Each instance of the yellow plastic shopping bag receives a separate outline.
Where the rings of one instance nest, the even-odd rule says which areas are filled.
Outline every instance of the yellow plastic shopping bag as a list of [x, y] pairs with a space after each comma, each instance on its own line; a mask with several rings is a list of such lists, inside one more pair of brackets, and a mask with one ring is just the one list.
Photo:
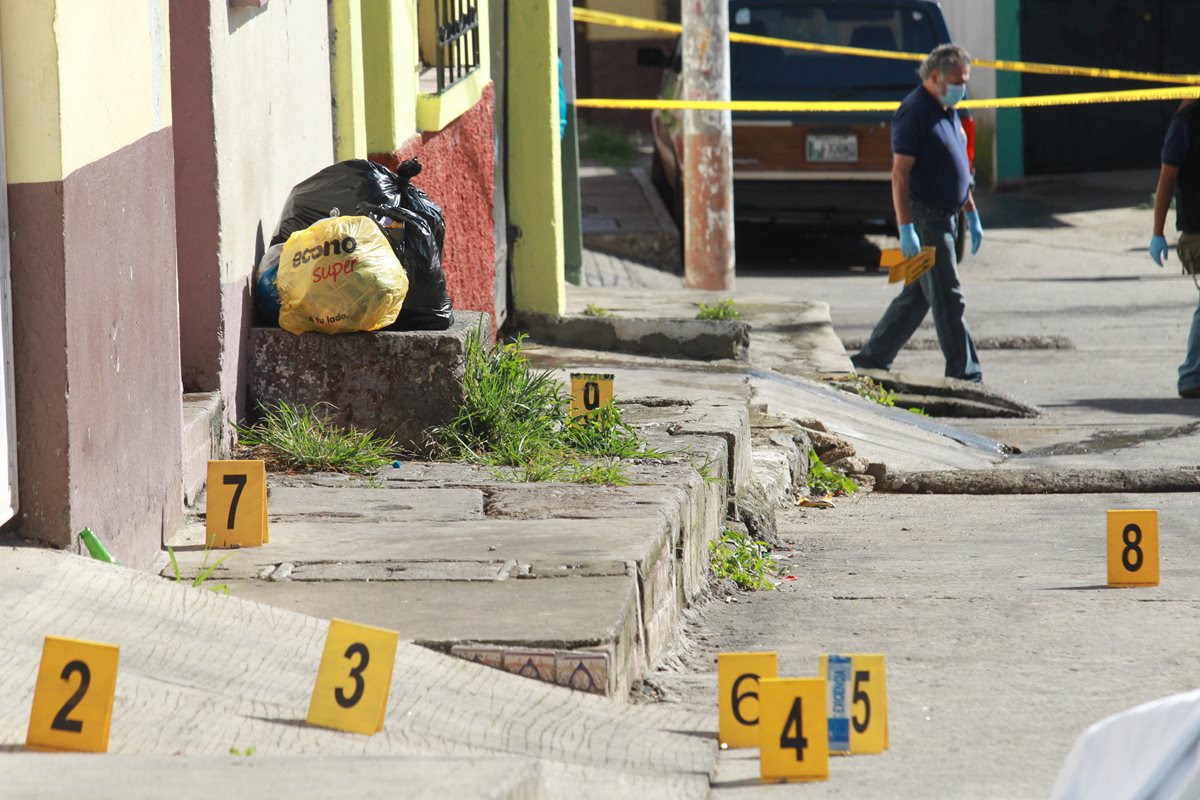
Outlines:
[[321, 220], [306, 229], [292, 233], [283, 247], [276, 280], [281, 302], [279, 326], [294, 334], [313, 331], [329, 334], [377, 330], [395, 322], [408, 291], [407, 273], [377, 223], [365, 216], [340, 216]]

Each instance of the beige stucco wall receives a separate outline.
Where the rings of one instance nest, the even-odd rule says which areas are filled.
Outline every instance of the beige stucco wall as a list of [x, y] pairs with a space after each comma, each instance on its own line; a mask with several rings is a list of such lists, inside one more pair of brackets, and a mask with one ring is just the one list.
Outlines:
[[133, 26], [127, 0], [0, 0], [0, 53], [5, 81], [9, 86], [37, 87], [37, 91], [5, 91], [4, 96], [8, 178], [11, 183], [30, 183], [62, 180], [65, 176], [171, 124], [170, 67], [167, 30], [168, 0], [149, 0], [140, 6]]
[[264, 9], [228, 8], [225, 2], [211, 2], [214, 111], [221, 235], [220, 254], [222, 281], [235, 281], [253, 274], [259, 225], [264, 240], [269, 242], [288, 192], [297, 182], [334, 161], [328, 35], [327, 4], [310, 0], [272, 0]]

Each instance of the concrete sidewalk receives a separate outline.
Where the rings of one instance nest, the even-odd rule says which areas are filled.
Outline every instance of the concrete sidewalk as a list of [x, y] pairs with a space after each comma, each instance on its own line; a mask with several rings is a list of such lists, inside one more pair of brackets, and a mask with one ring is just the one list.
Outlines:
[[662, 202], [645, 169], [638, 167], [623, 168], [599, 166], [583, 166], [580, 170], [580, 181], [583, 241], [585, 248], [625, 259], [635, 260], [670, 273], [682, 274], [682, 248], [679, 228]]
[[[625, 406], [627, 420], [645, 427], [648, 443], [672, 455], [630, 465], [631, 487], [507, 482], [488, 468], [411, 462], [379, 474], [375, 489], [365, 481], [340, 475], [271, 476], [268, 501], [271, 543], [237, 552], [214, 573], [214, 581], [229, 583], [233, 595], [310, 614], [344, 617], [401, 631], [401, 636], [447, 652], [460, 645], [495, 645], [519, 652], [522, 663], [535, 650], [552, 664], [578, 654], [604, 653], [607, 662], [591, 674], [601, 691], [621, 699], [671, 647], [682, 610], [704, 593], [708, 543], [717, 537], [739, 477], [730, 470], [749, 460], [749, 429], [746, 405], [709, 403], [655, 408]], [[204, 520], [199, 516], [174, 540], [183, 575], [191, 578], [203, 568]], [[669, 435], [658, 422], [666, 413], [676, 425]], [[553, 670], [537, 676], [552, 682], [560, 678]], [[162, 574], [172, 573], [163, 559]]]
[[[364, 796], [383, 796], [382, 788], [402, 773], [405, 796], [557, 797], [578, 791], [605, 794], [616, 788], [646, 796], [704, 798], [716, 748], [707, 716], [666, 706], [631, 706], [526, 679], [401, 642], [397, 652], [384, 731], [368, 737], [311, 727], [304, 722], [328, 627], [325, 620], [169, 582], [149, 574], [55, 551], [11, 546], [4, 551], [5, 579], [0, 585], [0, 603], [6, 610], [5, 634], [0, 640], [0, 745], [11, 751], [22, 748], [44, 636], [54, 635], [115, 644], [121, 648], [109, 751], [118, 758], [41, 754], [0, 756], [0, 786], [31, 788], [13, 796], [142, 797], [147, 786], [181, 797], [209, 798], [237, 774], [240, 794], [248, 787], [300, 787], [302, 796], [346, 796], [361, 788]], [[230, 759], [230, 748], [257, 750], [253, 759]], [[219, 777], [200, 772], [214, 766]]]
[[[366, 481], [341, 475], [269, 476], [270, 544], [234, 552], [209, 580], [230, 586], [231, 597], [174, 584], [165, 553], [157, 577], [58, 553], [17, 548], [6, 559], [0, 599], [10, 611], [8, 631], [0, 641], [0, 743], [19, 749], [43, 635], [62, 635], [118, 643], [123, 649], [111, 751], [132, 757], [150, 775], [239, 766], [225, 755], [231, 747], [255, 746], [264, 766], [251, 785], [287, 785], [312, 772], [287, 757], [400, 756], [426, 795], [553, 797], [574, 793], [702, 798], [715, 757], [715, 714], [681, 714], [671, 707], [623, 703], [677, 646], [688, 608], [706, 598], [710, 545], [733, 516], [761, 528], [803, 479], [810, 444], [797, 419], [852, 439], [862, 459], [955, 469], [994, 463], [987, 443], [830, 389], [818, 379], [849, 368], [822, 302], [746, 301], [758, 361], [699, 361], [531, 345], [529, 358], [566, 380], [570, 371], [612, 371], [625, 417], [663, 457], [632, 460], [628, 487], [511, 482], [480, 466], [407, 462]], [[402, 638], [386, 732], [368, 739], [309, 728], [303, 714], [330, 616], [396, 629]], [[581, 289], [570, 293], [572, 307], [603, 303], [619, 315], [657, 313], [690, 320], [703, 294], [666, 290]], [[74, 774], [61, 769], [45, 786], [57, 790], [95, 784], [94, 797], [109, 797], [127, 762], [98, 760]], [[204, 569], [204, 495], [195, 515], [171, 543], [186, 580]], [[371, 759], [348, 766], [366, 797], [395, 775], [395, 763]], [[25, 787], [45, 756], [0, 759], [0, 774]], [[164, 765], [158, 756], [186, 755], [177, 765]]]

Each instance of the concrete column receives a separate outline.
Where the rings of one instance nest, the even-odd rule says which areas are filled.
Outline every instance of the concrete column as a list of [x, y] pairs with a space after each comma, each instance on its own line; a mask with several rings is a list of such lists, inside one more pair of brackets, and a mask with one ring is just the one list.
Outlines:
[[137, 568], [147, 567], [180, 523], [182, 499], [182, 418], [170, 50], [167, 0], [135, 4], [112, 0], [77, 3], [47, 0], [36, 3], [0, 2], [0, 49], [4, 78], [4, 119], [11, 256], [13, 352], [20, 481], [19, 535], [47, 544], [79, 551], [78, 532], [86, 526], [98, 533], [116, 558]]
[[360, 0], [331, 0], [331, 32], [330, 39], [335, 141], [335, 153], [338, 160], [365, 158], [368, 152], [364, 70], [363, 65], [363, 23]]
[[[685, 281], [688, 287], [729, 292], [734, 289], [735, 261], [733, 210], [732, 125], [730, 111], [684, 111], [684, 230]], [[729, 100], [730, 96], [728, 0], [682, 0], [684, 98], [692, 100]]]
[[416, 133], [417, 81], [417, 26], [416, 7], [412, 0], [372, 0], [362, 5], [362, 62], [366, 147], [370, 153], [391, 153]]
[[519, 229], [512, 255], [514, 298], [517, 310], [547, 314], [562, 314], [565, 309], [562, 166], [559, 127], [557, 53], [557, 0], [523, 0], [509, 4], [509, 33], [507, 101], [510, 223]]
[[583, 269], [582, 216], [579, 171], [578, 136], [578, 122], [575, 104], [576, 94], [574, 34], [572, 10], [572, 0], [559, 0], [559, 18], [558, 27], [560, 56], [563, 62], [563, 86], [566, 99], [567, 124], [562, 143], [565, 273], [566, 281], [576, 285], [583, 285]]
[[[1021, 109], [1007, 109], [996, 112], [996, 182], [1024, 177], [1023, 113]], [[1007, 60], [1021, 60], [1020, 25], [1020, 0], [995, 0], [996, 58]], [[1021, 95], [1021, 73], [1001, 71], [996, 74], [996, 94], [1002, 97], [1015, 97]]]

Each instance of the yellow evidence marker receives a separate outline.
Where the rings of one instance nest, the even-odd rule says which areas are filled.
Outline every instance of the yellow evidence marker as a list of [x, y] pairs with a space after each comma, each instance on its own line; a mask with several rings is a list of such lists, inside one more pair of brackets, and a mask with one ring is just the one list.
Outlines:
[[724, 748], [745, 748], [759, 746], [758, 728], [761, 705], [758, 689], [761, 680], [778, 676], [778, 663], [777, 654], [773, 652], [752, 653], [719, 653], [718, 658], [719, 723], [719, 743]]
[[41, 750], [94, 752], [107, 752], [111, 723], [120, 649], [115, 645], [51, 636], [46, 636], [44, 643], [26, 741], [28, 747]]
[[614, 374], [571, 373], [571, 396], [570, 415], [572, 419], [584, 416], [589, 416], [599, 409], [613, 402], [614, 394]]
[[[820, 677], [829, 680], [829, 663], [832, 659], [836, 667], [847, 662], [849, 679], [837, 687], [842, 694], [848, 738], [848, 750], [838, 751], [835, 741], [841, 733], [839, 720], [835, 719], [836, 702], [830, 702], [829, 736], [831, 753], [846, 752], [853, 754], [878, 754], [890, 748], [885, 663], [885, 656], [878, 654], [855, 654], [843, 656], [820, 656]], [[835, 693], [835, 684], [829, 683], [830, 695]]]
[[826, 710], [826, 681], [821, 678], [765, 678], [760, 683], [761, 706], [760, 739], [760, 771], [763, 781], [804, 781], [827, 780], [829, 775], [828, 721]]
[[208, 464], [206, 522], [206, 543], [212, 548], [256, 547], [269, 542], [267, 512], [265, 463], [260, 460], [210, 460]]
[[1108, 585], [1113, 587], [1144, 586], [1154, 586], [1160, 583], [1158, 514], [1157, 510], [1108, 510], [1107, 518]]
[[900, 249], [890, 249], [881, 251], [880, 267], [889, 269], [889, 283], [894, 283], [904, 279], [906, 285], [913, 283], [922, 275], [933, 267], [936, 261], [935, 248], [931, 247], [923, 247], [920, 253], [908, 259], [904, 259]]
[[306, 720], [311, 725], [369, 735], [383, 730], [398, 639], [398, 632], [333, 618], [330, 626]]

